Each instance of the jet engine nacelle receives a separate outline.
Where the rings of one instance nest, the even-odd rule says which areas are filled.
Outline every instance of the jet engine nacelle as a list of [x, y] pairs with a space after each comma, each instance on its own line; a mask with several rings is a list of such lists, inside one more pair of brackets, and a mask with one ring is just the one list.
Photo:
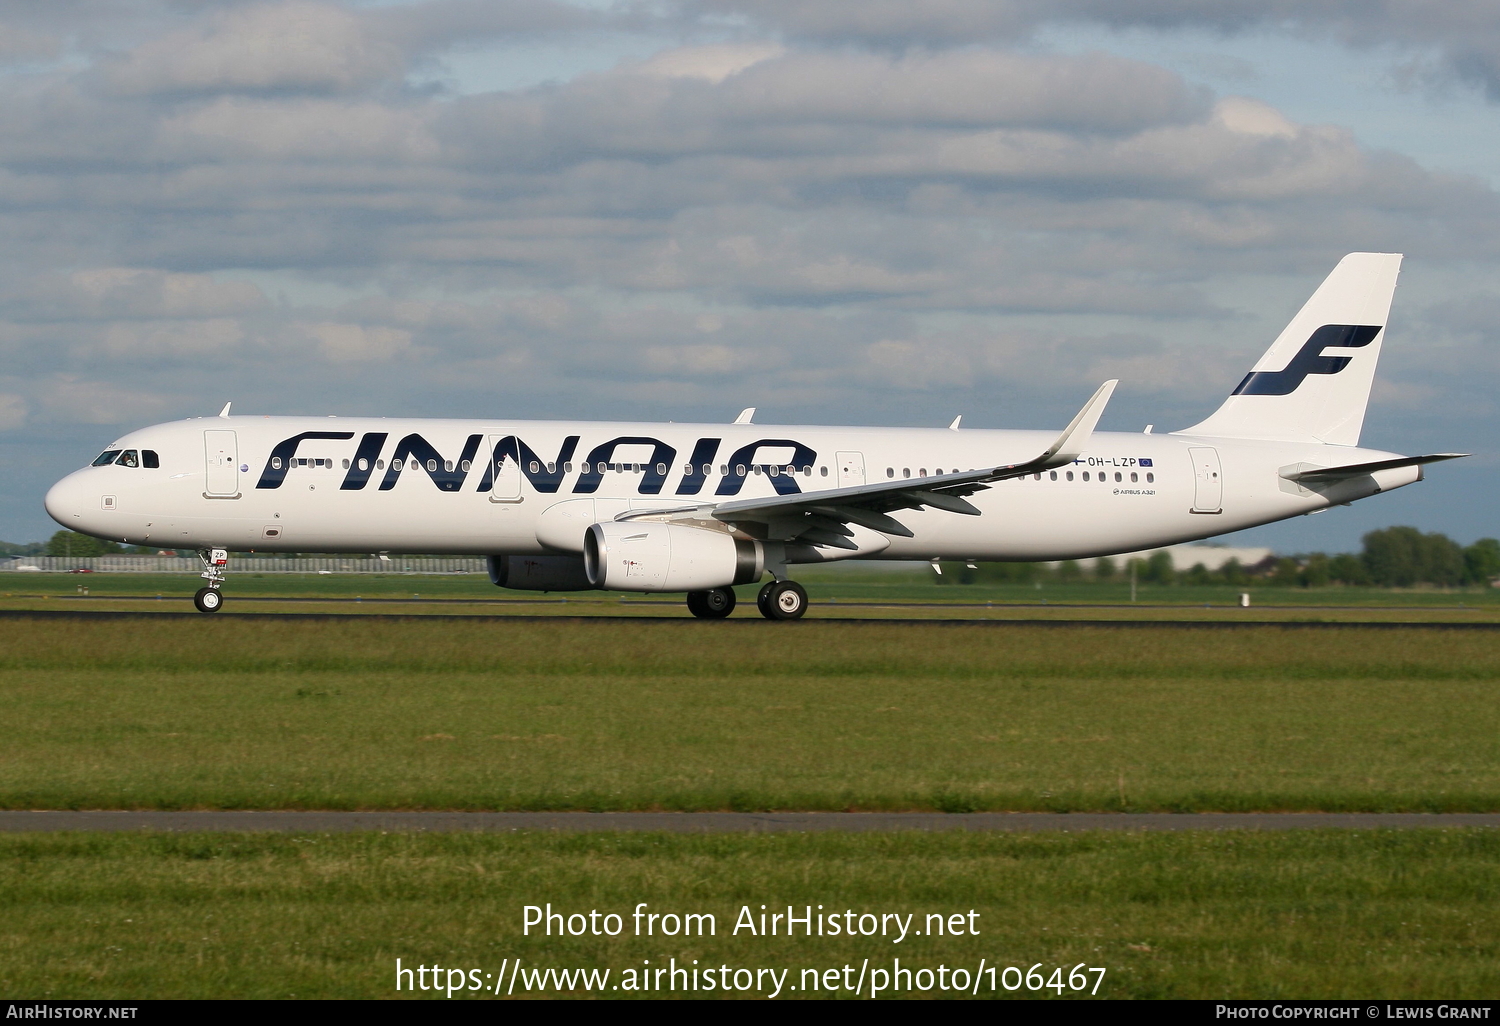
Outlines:
[[765, 560], [762, 543], [738, 539], [720, 531], [660, 522], [616, 521], [592, 524], [584, 538], [584, 559], [589, 580], [597, 589], [650, 592], [697, 591], [759, 581], [764, 571]]
[[490, 580], [495, 585], [509, 589], [535, 591], [572, 591], [591, 590], [594, 586], [590, 583], [582, 556], [537, 556], [501, 555], [487, 557]]

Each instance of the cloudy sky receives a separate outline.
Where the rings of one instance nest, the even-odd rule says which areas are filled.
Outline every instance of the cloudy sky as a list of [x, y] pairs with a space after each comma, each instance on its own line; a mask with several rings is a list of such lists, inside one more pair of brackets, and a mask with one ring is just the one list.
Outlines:
[[434, 0], [412, 3], [0, 0], [0, 538], [34, 541], [56, 530], [40, 506], [45, 487], [132, 426], [214, 412], [231, 399], [237, 412], [726, 421], [751, 404], [762, 422], [856, 423], [1059, 428], [1104, 377], [1122, 378], [1104, 429], [1180, 428], [1211, 412], [1344, 252], [1374, 249], [1408, 254], [1363, 441], [1402, 452], [1475, 451], [1475, 459], [1431, 470], [1429, 482], [1349, 508], [1237, 537], [1285, 550], [1354, 548], [1367, 528], [1405, 522], [1467, 540], [1500, 533], [1496, 405], [1500, 360], [1500, 7], [1491, 0], [1225, 0], [593, 0]]

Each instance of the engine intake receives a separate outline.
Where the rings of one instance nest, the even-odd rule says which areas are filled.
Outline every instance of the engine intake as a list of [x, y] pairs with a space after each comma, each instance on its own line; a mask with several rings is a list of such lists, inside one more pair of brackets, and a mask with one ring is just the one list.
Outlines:
[[545, 555], [541, 556], [494, 555], [487, 557], [490, 581], [497, 586], [515, 590], [540, 591], [572, 591], [591, 590], [594, 586], [590, 583], [582, 557]]
[[761, 542], [736, 539], [725, 533], [694, 527], [658, 522], [613, 521], [592, 524], [584, 538], [584, 558], [588, 579], [594, 587], [620, 591], [661, 592], [697, 591], [758, 581], [764, 572], [765, 556]]

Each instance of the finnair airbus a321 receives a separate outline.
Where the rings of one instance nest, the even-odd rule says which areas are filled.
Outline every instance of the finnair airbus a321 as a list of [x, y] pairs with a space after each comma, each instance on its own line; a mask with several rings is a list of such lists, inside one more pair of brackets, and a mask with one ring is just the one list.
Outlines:
[[1133, 551], [1193, 540], [1322, 510], [1422, 480], [1422, 465], [1464, 454], [1409, 456], [1360, 448], [1358, 442], [1401, 259], [1399, 254], [1354, 253], [1345, 257], [1218, 410], [1194, 427], [1164, 435], [1094, 431], [1116, 382], [1106, 381], [1062, 432], [944, 429], [755, 425], [749, 409], [730, 425], [228, 416], [157, 425], [129, 433], [47, 492], [48, 514], [69, 529], [121, 542], [200, 550], [207, 585], [194, 596], [199, 611], [219, 610], [230, 550], [485, 554], [494, 584], [514, 590], [686, 592], [688, 609], [704, 619], [728, 616], [736, 604], [732, 587], [772, 578], [759, 590], [758, 609], [769, 619], [794, 619], [806, 612], [807, 594], [788, 574], [795, 565], [850, 559], [1058, 560]]

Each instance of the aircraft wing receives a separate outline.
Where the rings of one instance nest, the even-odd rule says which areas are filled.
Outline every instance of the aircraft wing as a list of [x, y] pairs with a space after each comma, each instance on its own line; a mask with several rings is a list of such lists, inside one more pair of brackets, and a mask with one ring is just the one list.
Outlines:
[[[885, 534], [913, 537], [911, 530], [887, 514], [897, 510], [929, 507], [967, 515], [979, 515], [981, 511], [964, 498], [997, 482], [1070, 464], [1084, 451], [1118, 380], [1103, 383], [1051, 446], [1034, 458], [1024, 462], [963, 472], [801, 493], [735, 500], [697, 509], [696, 516], [705, 515], [723, 522], [756, 521], [770, 525], [770, 537], [850, 549], [856, 548], [846, 524], [856, 524]], [[636, 519], [654, 516], [651, 511], [636, 511], [621, 519]]]

